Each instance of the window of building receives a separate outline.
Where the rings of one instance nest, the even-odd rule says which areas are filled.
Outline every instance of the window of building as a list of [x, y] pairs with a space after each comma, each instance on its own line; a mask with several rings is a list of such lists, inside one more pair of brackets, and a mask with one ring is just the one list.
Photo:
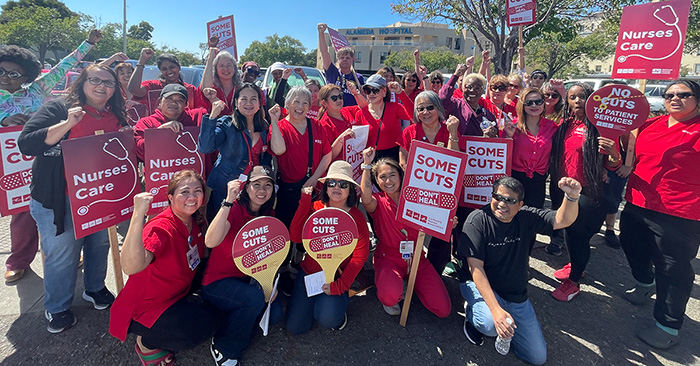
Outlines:
[[452, 49], [452, 39], [454, 38], [450, 37], [446, 37], [446, 41], [445, 46], [450, 49]]
[[404, 37], [404, 41], [403, 45], [411, 46], [412, 44], [412, 37]]
[[602, 72], [602, 65], [596, 65], [595, 68], [595, 72], [599, 73]]
[[455, 45], [454, 49], [456, 50], [460, 50], [461, 48], [462, 39], [460, 38], [456, 38], [455, 41]]
[[380, 63], [383, 64], [390, 53], [391, 52], [380, 52]]
[[384, 45], [398, 45], [400, 44], [399, 39], [399, 37], [387, 37], [385, 38], [384, 39]]
[[362, 62], [362, 52], [360, 51], [356, 52], [355, 53], [356, 62]]

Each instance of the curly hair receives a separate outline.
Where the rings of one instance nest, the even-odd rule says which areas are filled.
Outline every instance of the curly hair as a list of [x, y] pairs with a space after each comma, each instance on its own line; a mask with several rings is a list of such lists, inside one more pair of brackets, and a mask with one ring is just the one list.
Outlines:
[[36, 56], [30, 50], [14, 45], [9, 45], [4, 47], [0, 48], [0, 62], [11, 62], [17, 64], [22, 68], [24, 76], [26, 77], [27, 82], [32, 82], [40, 75], [42, 67]]

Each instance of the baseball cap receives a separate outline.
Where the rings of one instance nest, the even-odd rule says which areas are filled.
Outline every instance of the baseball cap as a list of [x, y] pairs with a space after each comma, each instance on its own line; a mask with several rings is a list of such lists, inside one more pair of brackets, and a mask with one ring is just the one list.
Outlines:
[[376, 88], [380, 88], [387, 85], [386, 80], [384, 77], [378, 74], [372, 74], [367, 80], [364, 85], [368, 85]]
[[171, 95], [175, 94], [179, 94], [183, 96], [187, 101], [188, 97], [188, 94], [187, 89], [183, 86], [179, 84], [168, 84], [162, 89], [161, 94], [161, 98], [166, 98]]
[[272, 180], [273, 184], [275, 183], [275, 179], [272, 172], [270, 168], [265, 166], [257, 165], [251, 171], [248, 178], [248, 182], [254, 182], [266, 178]]

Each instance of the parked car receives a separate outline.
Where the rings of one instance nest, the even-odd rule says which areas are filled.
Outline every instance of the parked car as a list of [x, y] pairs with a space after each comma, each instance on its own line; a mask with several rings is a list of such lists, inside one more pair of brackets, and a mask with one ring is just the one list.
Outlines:
[[665, 113], [664, 100], [661, 96], [664, 92], [667, 86], [663, 84], [647, 84], [644, 93], [649, 103], [650, 107], [650, 112], [660, 112]]
[[615, 83], [616, 84], [620, 84], [627, 85], [627, 82], [623, 80], [616, 80], [607, 78], [587, 78], [585, 79], [574, 79], [565, 81], [564, 84], [565, 89], [568, 89], [573, 84], [577, 82], [585, 83], [593, 87], [594, 91], [599, 89], [606, 85]]
[[[128, 63], [130, 64], [135, 68], [138, 61], [136, 60], [130, 59], [126, 59], [128, 60], [120, 61], [116, 61], [109, 65], [110, 68], [114, 69], [114, 67], [118, 64], [122, 62]], [[100, 59], [96, 60], [96, 63], [100, 63], [108, 59], [106, 58], [98, 58]]]
[[[321, 86], [326, 84], [325, 79], [321, 71], [315, 68], [302, 66], [287, 66], [288, 68], [292, 68], [301, 67], [308, 78], [318, 80]], [[264, 77], [260, 86], [261, 88], [266, 89], [270, 89], [273, 83], [273, 79], [272, 72], [267, 68], [264, 72]], [[304, 82], [299, 75], [293, 72], [287, 81], [290, 86], [304, 85]]]
[[79, 76], [81, 72], [68, 71], [63, 79], [50, 91], [53, 96], [62, 96], [67, 94], [67, 90], [70, 86]]

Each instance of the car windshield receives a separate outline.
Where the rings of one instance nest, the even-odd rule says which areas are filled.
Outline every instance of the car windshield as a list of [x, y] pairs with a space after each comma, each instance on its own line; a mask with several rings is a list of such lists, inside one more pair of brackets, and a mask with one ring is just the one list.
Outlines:
[[[318, 81], [322, 85], [326, 84], [325, 80], [321, 74], [319, 70], [309, 67], [302, 67], [302, 68], [308, 79], [313, 79]], [[304, 81], [299, 75], [294, 72], [290, 76], [287, 81], [290, 86], [304, 85]], [[273, 85], [273, 79], [271, 73], [267, 78], [267, 86], [270, 87]]]

